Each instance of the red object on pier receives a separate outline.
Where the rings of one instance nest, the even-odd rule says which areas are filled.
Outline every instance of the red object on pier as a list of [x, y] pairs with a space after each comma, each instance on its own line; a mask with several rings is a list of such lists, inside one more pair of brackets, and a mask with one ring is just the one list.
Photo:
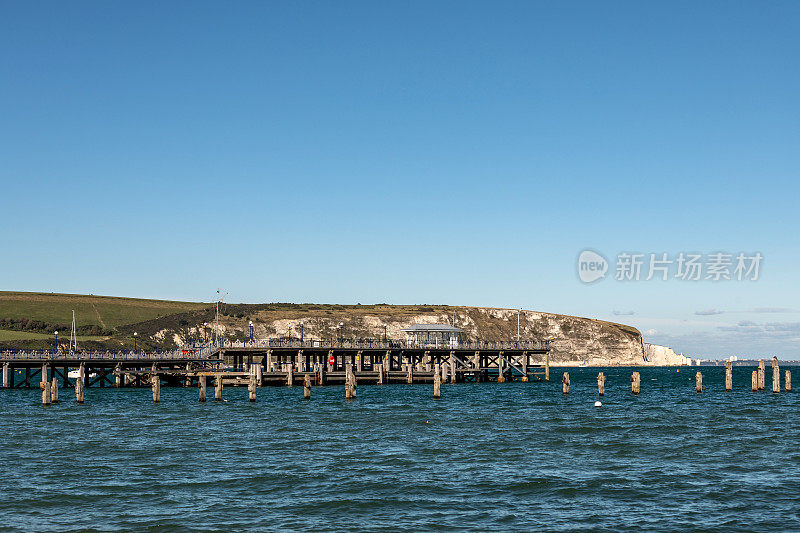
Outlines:
[[336, 360], [334, 356], [332, 354], [330, 357], [329, 355], [328, 363], [331, 365], [335, 365]]

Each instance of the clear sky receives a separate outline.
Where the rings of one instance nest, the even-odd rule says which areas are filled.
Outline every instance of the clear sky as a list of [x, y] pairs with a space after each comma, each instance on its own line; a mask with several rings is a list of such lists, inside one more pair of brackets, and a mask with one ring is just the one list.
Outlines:
[[[220, 286], [230, 302], [421, 303], [513, 307], [580, 315], [629, 323], [644, 331], [646, 339], [695, 356], [760, 355], [800, 358], [800, 236], [800, 3], [796, 2], [87, 2], [5, 2], [0, 3], [0, 167], [3, 252], [0, 261], [0, 289], [82, 293], [211, 301]], [[763, 254], [758, 281], [614, 281], [615, 258], [622, 252], [679, 254], [680, 252]], [[605, 280], [586, 285], [577, 278], [577, 254], [588, 248], [602, 253], [612, 265]]]

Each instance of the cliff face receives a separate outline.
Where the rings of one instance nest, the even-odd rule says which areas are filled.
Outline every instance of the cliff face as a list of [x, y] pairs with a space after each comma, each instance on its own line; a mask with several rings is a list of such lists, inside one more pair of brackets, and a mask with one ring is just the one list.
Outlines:
[[[338, 324], [343, 324], [343, 333], [346, 338], [382, 338], [385, 330], [390, 338], [405, 339], [403, 329], [415, 323], [452, 323], [455, 314], [455, 326], [464, 329], [467, 338], [471, 340], [513, 340], [517, 334], [517, 310], [489, 308], [430, 306], [338, 306], [272, 304], [264, 306], [250, 305], [228, 305], [221, 321], [221, 329], [226, 337], [242, 340], [247, 338], [249, 321], [253, 320], [256, 337], [288, 337], [299, 338], [302, 325], [304, 338], [334, 338]], [[522, 310], [519, 314], [520, 337], [524, 339], [548, 339], [552, 341], [551, 364], [556, 365], [639, 365], [644, 364], [642, 334], [633, 327], [586, 318]], [[190, 338], [202, 337], [202, 326], [194, 325], [181, 332], [163, 330], [153, 334], [161, 338], [174, 338], [178, 345]]]
[[672, 349], [668, 347], [645, 343], [645, 354], [647, 358], [648, 364], [659, 366], [679, 366], [691, 364], [691, 360], [685, 356], [676, 354]]

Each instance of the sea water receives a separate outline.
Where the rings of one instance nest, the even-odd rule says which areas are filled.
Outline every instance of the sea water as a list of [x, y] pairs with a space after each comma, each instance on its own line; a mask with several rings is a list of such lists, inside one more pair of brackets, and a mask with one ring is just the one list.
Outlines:
[[[311, 401], [303, 401], [302, 388], [259, 388], [256, 403], [247, 402], [247, 388], [225, 387], [223, 402], [198, 403], [197, 389], [163, 388], [161, 404], [153, 404], [150, 389], [89, 388], [84, 405], [76, 405], [72, 388], [60, 391], [61, 403], [42, 408], [40, 390], [0, 390], [0, 531], [73, 531], [82, 530], [177, 531], [306, 530], [322, 531], [525, 530], [684, 531], [688, 530], [751, 531], [800, 530], [800, 392], [772, 394], [771, 371], [767, 369], [767, 392], [750, 391], [750, 368], [734, 368], [734, 392], [724, 393], [724, 368], [701, 367], [707, 391], [699, 395], [693, 390], [696, 368], [674, 368], [551, 369], [551, 383], [494, 383], [443, 385], [441, 400], [432, 399], [432, 385], [359, 385], [357, 400], [345, 401], [343, 387], [313, 388]], [[631, 370], [641, 371], [641, 395], [630, 394]], [[607, 374], [606, 395], [598, 398], [596, 380], [599, 369]], [[571, 373], [570, 395], [561, 393], [561, 371]]]

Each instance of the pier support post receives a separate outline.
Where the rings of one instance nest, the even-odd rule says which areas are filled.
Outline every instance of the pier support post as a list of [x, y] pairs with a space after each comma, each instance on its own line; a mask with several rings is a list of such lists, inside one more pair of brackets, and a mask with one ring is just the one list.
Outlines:
[[292, 363], [289, 363], [288, 367], [287, 380], [287, 385], [288, 387], [292, 387], [294, 378], [293, 377], [294, 368]]
[[345, 393], [346, 399], [356, 399], [356, 381], [355, 377], [353, 373], [353, 368], [351, 363], [346, 363], [345, 384]]
[[191, 368], [189, 363], [187, 363], [186, 366], [185, 371], [186, 371], [184, 383], [184, 387], [188, 388], [191, 387], [192, 381], [192, 377], [190, 376], [190, 372]]
[[772, 385], [773, 393], [780, 393], [780, 371], [777, 358], [775, 355], [772, 359]]
[[413, 363], [408, 363], [407, 366], [407, 383], [409, 384], [413, 384]]
[[51, 391], [51, 403], [58, 403], [59, 399], [59, 392], [58, 381], [56, 377], [54, 376], [50, 385]]
[[256, 375], [256, 381], [257, 387], [262, 387], [263, 385], [263, 367], [261, 363], [255, 365]]
[[115, 388], [121, 388], [123, 379], [121, 367], [118, 363], [114, 371], [115, 377]]
[[631, 379], [632, 385], [632, 393], [636, 395], [640, 394], [640, 385], [641, 381], [640, 374], [637, 370], [637, 372], [633, 372]]
[[48, 380], [46, 382], [47, 376], [46, 366], [42, 368], [43, 374], [43, 381], [40, 383], [42, 392], [42, 406], [49, 406], [51, 403], [51, 393], [52, 395], [51, 386]]
[[497, 364], [498, 368], [498, 383], [503, 383], [506, 381], [505, 374], [503, 354], [501, 350], [498, 354], [498, 360]]
[[757, 391], [758, 389], [758, 375], [759, 375], [758, 371], [752, 371], [752, 377], [751, 375], [752, 383], [752, 391]]
[[151, 383], [153, 399], [153, 403], [160, 403], [161, 379], [159, 375], [156, 373], [151, 376]]
[[549, 350], [545, 355], [545, 381], [548, 382], [550, 381], [549, 375], [550, 371], [549, 358]]
[[202, 374], [198, 377], [199, 395], [199, 402], [205, 402], [207, 393], [207, 376]]
[[450, 379], [450, 383], [453, 384], [457, 383], [456, 365], [455, 356], [455, 352], [451, 350], [449, 360]]
[[696, 378], [695, 389], [697, 393], [702, 393], [704, 389], [703, 384], [703, 378], [702, 373], [698, 371], [696, 374]]
[[604, 396], [604, 393], [606, 377], [604, 373], [600, 372], [597, 379], [598, 385], [598, 392], [599, 396]]
[[434, 367], [434, 375], [433, 377], [434, 381], [433, 386], [434, 390], [433, 394], [435, 399], [441, 398], [441, 373], [440, 364], [436, 363]]
[[568, 372], [564, 372], [562, 375], [562, 390], [563, 394], [568, 394], [569, 392], [570, 381], [570, 377]]
[[254, 371], [251, 367], [251, 373], [249, 378], [248, 389], [248, 396], [250, 402], [256, 402], [256, 376]]
[[43, 389], [45, 384], [49, 384], [48, 373], [48, 365], [44, 364], [41, 369], [40, 382], [40, 389]]
[[9, 363], [5, 362], [7, 363], [3, 363], [2, 372], [2, 382], [3, 388], [9, 388], [9, 377], [10, 367]]
[[363, 351], [359, 350], [356, 355], [356, 368], [357, 372], [362, 372], [363, 368]]
[[223, 378], [221, 373], [217, 373], [215, 376], [215, 401], [221, 401], [222, 399], [223, 382]]
[[788, 369], [785, 372], [785, 383], [784, 388], [786, 392], [790, 392], [791, 390], [791, 373]]
[[79, 374], [75, 384], [76, 400], [78, 404], [84, 404], [84, 392], [85, 364], [81, 363], [79, 367]]
[[430, 372], [431, 370], [431, 362], [430, 351], [425, 351], [423, 357], [423, 364], [426, 372]]
[[528, 382], [529, 380], [528, 370], [529, 362], [529, 356], [527, 351], [523, 351], [521, 358], [521, 361], [523, 373], [521, 380], [524, 382]]
[[273, 370], [272, 355], [272, 350], [268, 348], [266, 356], [266, 365], [265, 365], [267, 372], [272, 372]]
[[304, 377], [304, 399], [308, 399], [307, 400], [311, 398], [311, 381], [310, 376], [306, 375]]
[[381, 364], [377, 366], [377, 370], [378, 374], [377, 383], [378, 385], [382, 385], [386, 383], [384, 367], [384, 366], [381, 362]]
[[758, 369], [758, 390], [765, 390], [765, 362], [760, 359]]
[[732, 391], [732, 364], [731, 360], [726, 362], [725, 379], [725, 388], [726, 392]]

